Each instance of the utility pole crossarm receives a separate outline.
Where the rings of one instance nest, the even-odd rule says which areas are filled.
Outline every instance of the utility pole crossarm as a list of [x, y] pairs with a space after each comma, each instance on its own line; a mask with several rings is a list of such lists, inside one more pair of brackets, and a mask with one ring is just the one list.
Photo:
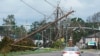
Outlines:
[[30, 36], [35, 34], [36, 33], [41, 31], [45, 29], [51, 25], [54, 24], [65, 17], [66, 17], [75, 11], [72, 11], [74, 10], [67, 12], [68, 13], [64, 15], [53, 22], [44, 26], [37, 30], [31, 33], [26, 36], [21, 38], [13, 43], [14, 44], [15, 44], [20, 41], [28, 37], [30, 37]]

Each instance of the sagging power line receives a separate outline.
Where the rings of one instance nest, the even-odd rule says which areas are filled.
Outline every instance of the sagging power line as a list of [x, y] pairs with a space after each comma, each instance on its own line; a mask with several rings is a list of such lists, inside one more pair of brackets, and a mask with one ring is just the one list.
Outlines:
[[45, 14], [34, 8], [24, 1], [23, 0], [19, 0], [29, 7], [40, 14], [44, 16], [47, 16]]

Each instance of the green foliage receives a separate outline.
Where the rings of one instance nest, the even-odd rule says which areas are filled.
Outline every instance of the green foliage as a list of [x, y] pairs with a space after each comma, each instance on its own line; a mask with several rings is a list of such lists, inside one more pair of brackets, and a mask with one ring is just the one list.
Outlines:
[[85, 25], [85, 21], [81, 18], [72, 18], [71, 21], [71, 27], [80, 27], [78, 28], [74, 29], [76, 30], [70, 29], [70, 34], [69, 32], [70, 36], [72, 33], [73, 40], [73, 44], [76, 44], [77, 41], [78, 43], [82, 36], [83, 37], [85, 34], [85, 30], [80, 28], [81, 27], [84, 27]]
[[8, 36], [12, 38], [18, 38], [24, 36], [25, 36], [26, 32], [26, 30], [24, 26], [23, 25], [19, 26], [17, 26], [15, 20], [14, 15], [8, 15], [7, 18], [3, 18], [3, 23], [1, 27], [0, 28], [0, 34], [1, 32], [3, 36], [4, 35]]
[[37, 40], [42, 40], [42, 37], [40, 33], [38, 33], [34, 35], [34, 39]]
[[83, 35], [83, 33], [81, 32], [74, 32], [73, 35], [73, 42], [74, 46], [78, 41], [79, 43], [79, 41]]
[[[8, 15], [8, 17], [4, 19], [3, 18], [4, 24], [3, 25], [15, 25], [16, 24], [15, 21], [14, 15]], [[13, 27], [14, 26], [12, 26], [12, 27]]]
[[54, 42], [51, 47], [54, 48], [61, 48], [63, 44], [64, 43], [59, 40], [58, 40]]
[[24, 26], [22, 25], [20, 26], [16, 26], [15, 31], [14, 29], [15, 33], [16, 34], [14, 34], [16, 38], [19, 38], [25, 36], [27, 32]]
[[5, 26], [4, 29], [6, 31], [4, 31], [7, 36], [11, 36], [9, 35], [14, 34], [15, 27], [16, 25], [14, 15], [8, 15], [7, 18], [3, 18], [3, 26]]
[[[7, 56], [18, 56], [22, 55], [23, 56], [24, 55], [33, 54], [46, 53], [54, 51], [58, 51], [58, 49], [46, 48], [42, 48], [44, 49], [39, 49], [34, 51], [30, 50], [23, 51], [19, 51], [7, 53]], [[3, 56], [1, 53], [0, 56]]]
[[87, 27], [96, 28], [100, 27], [97, 25], [100, 23], [96, 22], [87, 22], [89, 23], [85, 23], [86, 28]]
[[4, 27], [2, 26], [0, 26], [0, 35], [1, 35], [5, 34], [4, 29]]
[[46, 21], [44, 19], [43, 21], [39, 21], [41, 22], [37, 21], [33, 22], [31, 26], [30, 32], [28, 33], [30, 33], [36, 30], [40, 27], [45, 25], [46, 23]]
[[85, 22], [82, 18], [72, 18], [71, 21], [71, 26], [74, 26], [79, 27], [79, 23], [81, 26], [84, 26]]

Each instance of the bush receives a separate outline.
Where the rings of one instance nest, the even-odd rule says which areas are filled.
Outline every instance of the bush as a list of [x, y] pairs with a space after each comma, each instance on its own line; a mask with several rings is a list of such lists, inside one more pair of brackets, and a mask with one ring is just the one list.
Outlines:
[[62, 42], [59, 40], [55, 41], [52, 45], [52, 48], [62, 48], [63, 42]]

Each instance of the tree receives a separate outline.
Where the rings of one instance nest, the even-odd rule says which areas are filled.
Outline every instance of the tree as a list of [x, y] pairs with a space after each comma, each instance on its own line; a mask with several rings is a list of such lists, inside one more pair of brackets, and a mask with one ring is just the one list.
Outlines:
[[100, 25], [100, 12], [98, 12], [93, 15], [88, 17], [87, 20], [87, 26], [94, 27], [94, 28], [98, 28]]
[[95, 13], [94, 15], [90, 16], [87, 18], [87, 22], [100, 22], [100, 18], [99, 20], [100, 16], [100, 12]]
[[24, 26], [22, 25], [20, 26], [16, 26], [15, 31], [15, 37], [18, 38], [25, 36], [27, 33], [27, 32]]
[[6, 34], [6, 35], [11, 36], [13, 34], [14, 34], [15, 27], [16, 25], [14, 15], [8, 15], [7, 18], [3, 18], [3, 22], [4, 30]]
[[[71, 23], [71, 26], [76, 26], [79, 27], [79, 24], [82, 26], [84, 26], [85, 22], [82, 18], [73, 18], [71, 20], [72, 23]], [[78, 24], [78, 23], [80, 23]]]
[[32, 29], [33, 31], [37, 29], [39, 26], [39, 22], [38, 21], [34, 21], [36, 22], [32, 23], [31, 27], [31, 31]]
[[57, 40], [50, 46], [53, 48], [62, 48], [63, 46], [63, 42], [60, 41], [62, 40]]
[[[15, 20], [14, 15], [8, 15], [6, 19], [5, 17], [3, 20], [3, 25], [2, 26], [4, 30], [5, 31], [3, 31], [5, 35], [13, 38], [18, 38], [26, 35], [27, 32], [24, 26], [23, 25], [19, 26], [17, 26]], [[2, 29], [2, 28], [1, 27], [1, 29]]]
[[0, 26], [0, 35], [4, 35], [5, 34], [4, 29], [4, 27], [2, 26]]
[[70, 29], [67, 31], [70, 33], [68, 33], [70, 37], [72, 34], [73, 39], [73, 43], [76, 44], [76, 42], [77, 42], [81, 39], [82, 35], [83, 37], [85, 33], [83, 29], [82, 29], [79, 27], [84, 27], [85, 25], [84, 19], [83, 21], [82, 18], [73, 18], [72, 17], [70, 26], [73, 27], [78, 27], [78, 28]]

